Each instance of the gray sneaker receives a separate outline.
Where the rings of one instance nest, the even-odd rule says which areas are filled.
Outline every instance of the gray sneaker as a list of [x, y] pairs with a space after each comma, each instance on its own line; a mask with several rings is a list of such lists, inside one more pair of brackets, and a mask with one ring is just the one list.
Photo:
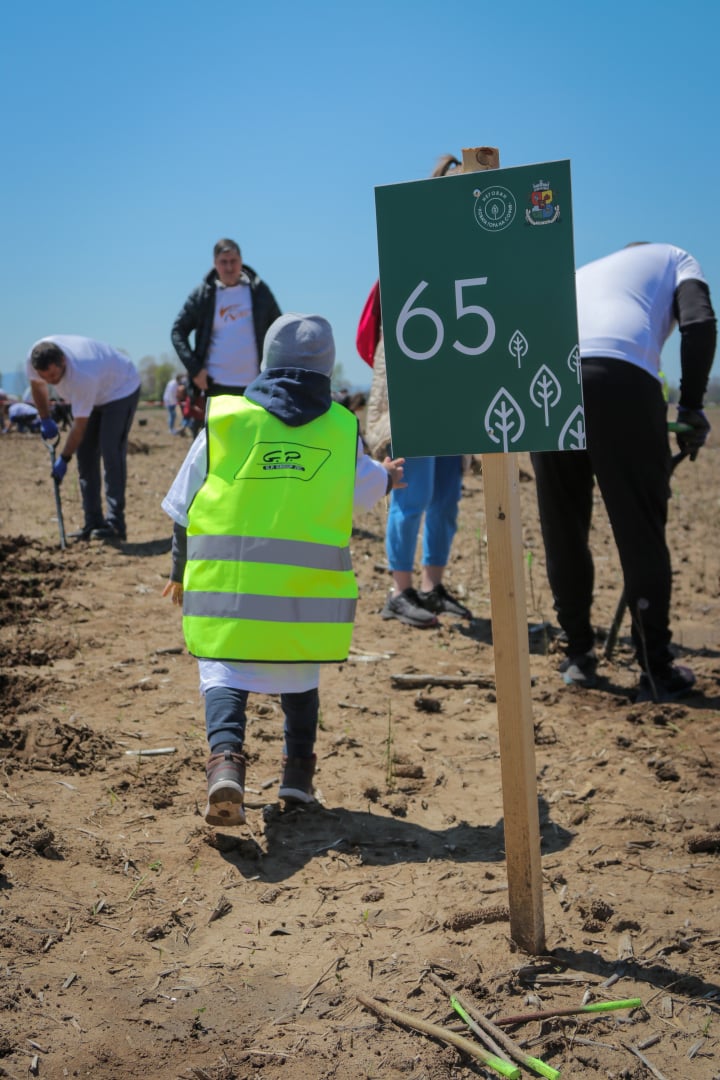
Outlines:
[[244, 824], [245, 816], [243, 803], [246, 765], [245, 757], [240, 753], [226, 750], [209, 757], [206, 768], [208, 788], [208, 800], [204, 815], [206, 822], [211, 825], [233, 827]]
[[417, 594], [421, 603], [427, 610], [437, 614], [448, 613], [466, 619], [472, 619], [472, 612], [445, 588], [443, 584], [438, 584], [432, 590], [426, 591], [418, 590]]
[[388, 620], [394, 618], [408, 625], [419, 628], [428, 628], [438, 626], [439, 622], [435, 614], [424, 607], [416, 590], [412, 588], [407, 588], [401, 592], [389, 594], [381, 614], [383, 619]]
[[561, 663], [559, 670], [562, 675], [564, 684], [586, 688], [592, 688], [596, 686], [597, 680], [597, 658], [593, 650], [583, 654], [569, 656]]

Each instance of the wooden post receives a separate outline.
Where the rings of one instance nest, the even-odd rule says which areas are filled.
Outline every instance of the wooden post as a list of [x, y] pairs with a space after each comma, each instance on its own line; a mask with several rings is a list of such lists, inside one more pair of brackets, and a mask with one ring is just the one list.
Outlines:
[[[545, 952], [539, 820], [530, 682], [527, 618], [525, 596], [519, 487], [519, 467], [516, 453], [497, 453], [482, 455], [482, 468], [488, 544], [488, 560], [501, 763], [505, 846], [508, 882], [511, 938], [531, 955]], [[464, 173], [499, 168], [499, 150], [489, 147], [477, 147], [462, 150]]]

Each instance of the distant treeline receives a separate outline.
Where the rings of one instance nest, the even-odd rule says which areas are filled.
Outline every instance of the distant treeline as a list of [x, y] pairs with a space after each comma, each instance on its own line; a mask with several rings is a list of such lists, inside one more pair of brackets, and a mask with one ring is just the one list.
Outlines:
[[[180, 361], [163, 352], [159, 358], [150, 355], [142, 357], [138, 365], [142, 387], [141, 393], [144, 400], [153, 401], [160, 401], [165, 387], [171, 377], [184, 372]], [[0, 386], [8, 393], [19, 397], [24, 393], [28, 385], [24, 370], [19, 368], [15, 371], [0, 375]], [[356, 390], [369, 390], [370, 378], [366, 387], [351, 386], [344, 376], [342, 364], [337, 362], [332, 382], [335, 389]], [[705, 400], [707, 405], [720, 405], [720, 376], [710, 378]], [[670, 403], [677, 402], [679, 395], [679, 387], [671, 385], [668, 391]]]
[[[141, 379], [141, 397], [147, 401], [160, 401], [168, 381], [174, 376], [185, 373], [182, 363], [177, 358], [173, 360], [168, 354], [163, 353], [158, 360], [153, 356], [145, 356], [139, 361], [138, 368]], [[345, 386], [342, 365], [336, 362], [332, 380], [333, 387], [337, 388]]]
[[[142, 397], [146, 400], [160, 400], [168, 380], [175, 374], [183, 373], [183, 366], [177, 359], [173, 360], [168, 354], [162, 354], [158, 360], [152, 356], [146, 356], [141, 359], [138, 365], [142, 383]], [[367, 387], [350, 387], [344, 376], [342, 363], [336, 363], [332, 381], [335, 390], [369, 390], [369, 379]], [[712, 377], [709, 383], [705, 399], [706, 404], [720, 405], [720, 377]], [[669, 402], [676, 403], [679, 396], [679, 388], [671, 385], [668, 390]]]

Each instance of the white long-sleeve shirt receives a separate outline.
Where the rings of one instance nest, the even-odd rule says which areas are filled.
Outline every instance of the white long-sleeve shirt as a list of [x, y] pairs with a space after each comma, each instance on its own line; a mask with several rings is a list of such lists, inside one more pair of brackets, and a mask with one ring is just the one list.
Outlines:
[[[282, 664], [276, 663], [236, 662], [201, 659], [199, 663], [200, 689], [203, 694], [212, 687], [229, 687], [264, 693], [300, 693], [318, 686], [320, 667], [319, 663]], [[161, 506], [171, 519], [185, 528], [188, 524], [188, 509], [207, 476], [207, 436], [204, 428], [194, 441]], [[383, 465], [371, 458], [364, 452], [362, 441], [358, 438], [358, 445], [354, 500], [355, 509], [369, 509], [387, 492], [388, 474]]]

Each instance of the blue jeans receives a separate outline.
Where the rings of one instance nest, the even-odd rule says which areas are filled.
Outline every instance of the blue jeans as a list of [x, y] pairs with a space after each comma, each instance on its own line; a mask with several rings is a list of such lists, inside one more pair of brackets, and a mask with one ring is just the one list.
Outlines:
[[421, 521], [424, 513], [422, 565], [445, 567], [448, 563], [452, 541], [457, 529], [458, 507], [462, 489], [462, 458], [458, 456], [410, 458], [405, 461], [404, 476], [407, 488], [393, 490], [386, 528], [386, 552], [391, 571], [412, 571]]
[[175, 427], [177, 406], [175, 405], [166, 406], [168, 417], [168, 428], [170, 432], [173, 432]]
[[[205, 692], [206, 733], [211, 755], [230, 747], [240, 752], [244, 746], [248, 691], [229, 687], [213, 687]], [[319, 711], [319, 691], [317, 687], [304, 692], [280, 694], [280, 700], [284, 715], [284, 738], [283, 753], [290, 757], [308, 758], [313, 756], [316, 737]]]
[[[126, 462], [129, 433], [139, 399], [140, 388], [125, 398], [92, 408], [86, 430], [77, 452], [77, 459], [85, 526], [92, 529], [101, 527], [106, 523], [115, 528], [121, 536], [125, 534], [125, 495], [127, 475]], [[103, 466], [106, 512], [103, 516], [101, 493], [101, 458]]]

